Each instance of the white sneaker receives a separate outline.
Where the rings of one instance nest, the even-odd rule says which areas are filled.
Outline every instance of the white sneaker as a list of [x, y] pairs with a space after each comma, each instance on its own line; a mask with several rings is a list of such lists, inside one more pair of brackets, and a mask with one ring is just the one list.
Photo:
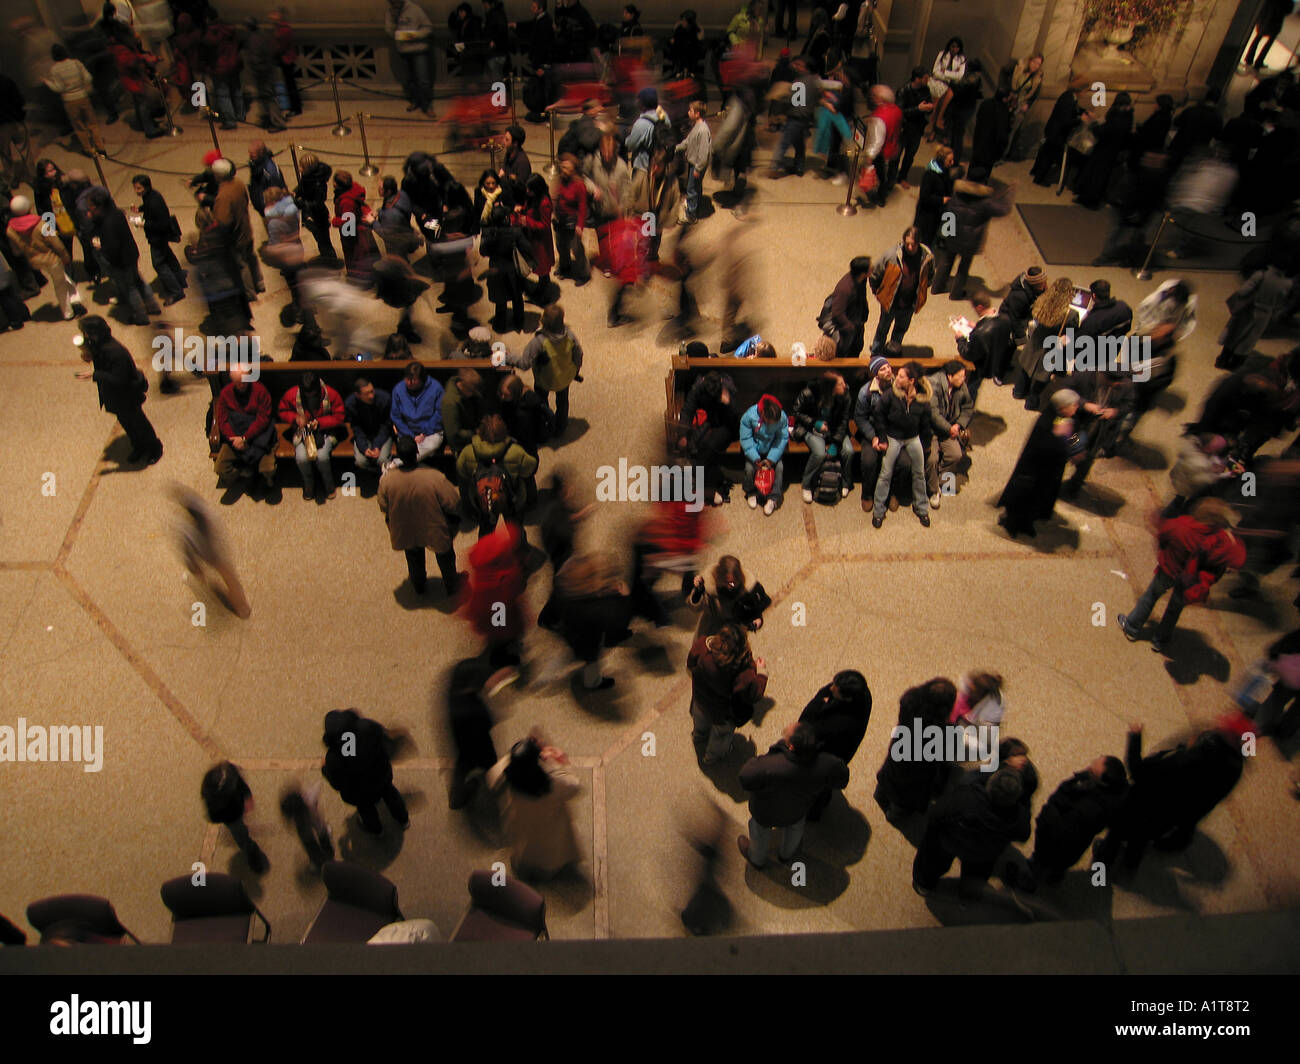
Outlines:
[[847, 498], [851, 492], [851, 488], [847, 486], [842, 486], [841, 491], [841, 498]]
[[748, 506], [752, 509], [757, 509], [758, 505], [758, 501], [756, 496], [750, 494], [747, 498]]
[[812, 503], [814, 499], [812, 491], [805, 488], [802, 492], [802, 498], [805, 503]]
[[770, 499], [764, 504], [763, 511], [765, 515], [770, 516], [774, 513], [776, 506], [775, 500]]
[[720, 492], [715, 492], [713, 496], [713, 504], [715, 507], [724, 505], [724, 498]]
[[842, 173], [838, 173], [831, 180], [830, 184], [837, 186], [844, 186], [848, 184], [848, 179], [846, 175]]
[[113, 296], [109, 298], [109, 305], [113, 306], [118, 305], [119, 300], [117, 296]]
[[940, 508], [941, 497], [941, 493], [935, 493], [929, 497], [929, 504], [931, 509], [936, 509]]
[[73, 320], [75, 316], [75, 312], [70, 308], [63, 312], [63, 320], [68, 321]]

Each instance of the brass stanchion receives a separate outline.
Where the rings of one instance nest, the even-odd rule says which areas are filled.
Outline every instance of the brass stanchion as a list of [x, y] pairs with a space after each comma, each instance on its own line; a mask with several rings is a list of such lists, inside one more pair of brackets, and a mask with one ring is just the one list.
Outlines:
[[219, 152], [222, 150], [218, 139], [216, 123], [216, 113], [209, 107], [204, 107], [201, 112], [208, 122], [211, 137], [215, 149]]
[[511, 110], [512, 124], [517, 125], [519, 121], [518, 110], [518, 86], [521, 79], [516, 75], [512, 74], [510, 77], [510, 88]]
[[335, 137], [342, 137], [350, 135], [351, 129], [344, 124], [337, 84], [337, 76], [334, 70], [332, 57], [326, 52], [328, 71], [336, 113], [336, 119], [337, 123], [331, 132]]
[[856, 139], [853, 159], [853, 163], [850, 173], [845, 203], [836, 208], [837, 213], [843, 216], [855, 216], [858, 210], [852, 201], [857, 181], [858, 170], [862, 149], [856, 145]]
[[172, 117], [170, 105], [168, 105], [164, 85], [165, 79], [160, 79], [156, 72], [153, 75], [153, 82], [162, 100], [168, 129], [168, 135], [173, 137], [183, 134], [183, 129], [175, 125]]
[[497, 173], [499, 169], [497, 158], [498, 152], [504, 152], [504, 146], [493, 139], [488, 139], [480, 146], [489, 154], [488, 167], [491, 172]]
[[105, 156], [101, 152], [95, 151], [92, 157], [99, 179], [100, 184], [109, 194], [110, 201], [114, 202], [113, 197], [104, 173], [101, 161]]
[[356, 116], [359, 127], [364, 159], [364, 165], [360, 168], [359, 173], [364, 176], [368, 177], [377, 175], [379, 172], [378, 168], [371, 163], [368, 151], [368, 146], [364, 124], [364, 114], [357, 111]]
[[1149, 281], [1152, 277], [1149, 267], [1152, 258], [1167, 224], [1171, 221], [1171, 215], [1167, 210], [1163, 215], [1159, 227], [1142, 266], [1135, 275], [1138, 280]]
[[555, 110], [548, 108], [549, 146], [550, 144], [550, 161], [544, 172], [552, 178], [558, 174], [558, 167], [556, 163], [555, 118]]
[[291, 143], [290, 148], [291, 158], [296, 178], [299, 182], [301, 179], [301, 172], [297, 154], [298, 146]]

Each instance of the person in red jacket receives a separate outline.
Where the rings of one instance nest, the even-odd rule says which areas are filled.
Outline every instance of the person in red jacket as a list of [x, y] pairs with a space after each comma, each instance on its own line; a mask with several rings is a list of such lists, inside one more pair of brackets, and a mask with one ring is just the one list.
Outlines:
[[222, 128], [228, 130], [237, 129], [237, 123], [246, 120], [246, 109], [241, 80], [243, 62], [240, 53], [240, 37], [237, 29], [231, 25], [214, 19], [208, 23], [203, 40], [203, 49], [207, 59], [207, 69], [212, 78], [217, 111], [222, 119]]
[[373, 217], [366, 203], [364, 186], [354, 180], [349, 172], [340, 170], [334, 173], [334, 215], [330, 225], [340, 229], [340, 238], [343, 248], [347, 274], [350, 280], [364, 280], [378, 255], [372, 232]]
[[1173, 593], [1151, 641], [1153, 651], [1163, 654], [1184, 606], [1206, 601], [1211, 587], [1229, 570], [1242, 568], [1246, 559], [1246, 548], [1230, 530], [1239, 520], [1237, 513], [1221, 499], [1207, 498], [1202, 500], [1186, 515], [1160, 521], [1156, 529], [1159, 552], [1154, 577], [1131, 613], [1117, 617], [1126, 638], [1137, 642], [1157, 601], [1171, 588]]
[[113, 30], [109, 49], [116, 66], [122, 87], [133, 102], [141, 131], [150, 139], [162, 136], [166, 130], [157, 118], [166, 105], [153, 83], [152, 78], [158, 59], [143, 49], [130, 30], [124, 27]]
[[588, 195], [586, 184], [577, 174], [577, 158], [567, 154], [559, 159], [559, 178], [552, 193], [555, 240], [559, 261], [555, 276], [573, 279], [578, 287], [586, 284], [591, 277], [583, 243], [583, 234], [587, 223]]
[[283, 80], [288, 107], [284, 112], [286, 118], [302, 114], [302, 103], [296, 80], [296, 64], [298, 57], [293, 28], [289, 25], [282, 10], [272, 10], [268, 16], [273, 30], [276, 47], [276, 58]]
[[523, 559], [527, 549], [521, 526], [502, 521], [491, 533], [480, 538], [468, 554], [468, 583], [460, 610], [475, 633], [487, 640], [483, 656], [495, 670], [484, 688], [490, 696], [517, 679], [526, 619], [522, 602], [526, 581]]
[[346, 435], [344, 402], [336, 390], [322, 382], [314, 371], [304, 371], [299, 386], [292, 387], [282, 398], [279, 408], [279, 421], [292, 427], [291, 437], [295, 451], [295, 460], [303, 480], [304, 499], [312, 499], [314, 492], [313, 465], [319, 473], [326, 498], [333, 500], [336, 496], [329, 457], [339, 438]]

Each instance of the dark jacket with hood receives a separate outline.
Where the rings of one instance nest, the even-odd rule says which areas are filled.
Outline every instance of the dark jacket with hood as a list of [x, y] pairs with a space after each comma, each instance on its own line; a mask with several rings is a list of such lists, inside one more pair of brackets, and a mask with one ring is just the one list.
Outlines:
[[916, 383], [916, 396], [909, 402], [906, 398], [897, 376], [888, 391], [883, 393], [874, 408], [868, 438], [907, 440], [919, 436], [923, 448], [928, 448], [932, 433], [932, 418], [931, 405], [934, 399], [933, 390], [928, 378], [922, 376]]
[[826, 752], [818, 752], [811, 761], [797, 761], [787, 742], [782, 740], [772, 746], [767, 754], [754, 757], [744, 765], [739, 774], [739, 782], [751, 795], [749, 805], [751, 816], [759, 823], [767, 827], [787, 827], [804, 819], [821, 793], [829, 789], [842, 789], [847, 785], [849, 774], [847, 764], [840, 758]]
[[820, 391], [820, 382], [814, 382], [805, 386], [796, 397], [792, 411], [795, 421], [795, 439], [803, 439], [807, 434], [814, 433], [817, 422], [825, 422], [825, 428], [818, 433], [829, 443], [839, 448], [848, 434], [854, 396], [847, 390], [841, 395], [832, 395], [829, 399], [829, 406], [824, 406]]

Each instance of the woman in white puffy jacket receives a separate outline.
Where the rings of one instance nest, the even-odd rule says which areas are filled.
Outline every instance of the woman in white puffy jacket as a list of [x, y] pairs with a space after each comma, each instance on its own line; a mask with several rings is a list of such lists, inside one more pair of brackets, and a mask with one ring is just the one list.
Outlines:
[[938, 106], [931, 113], [930, 125], [927, 131], [927, 139], [933, 141], [935, 130], [944, 130], [943, 116], [952, 97], [952, 88], [965, 76], [967, 59], [964, 53], [964, 45], [960, 37], [953, 36], [936, 58], [929, 83], [930, 94]]

